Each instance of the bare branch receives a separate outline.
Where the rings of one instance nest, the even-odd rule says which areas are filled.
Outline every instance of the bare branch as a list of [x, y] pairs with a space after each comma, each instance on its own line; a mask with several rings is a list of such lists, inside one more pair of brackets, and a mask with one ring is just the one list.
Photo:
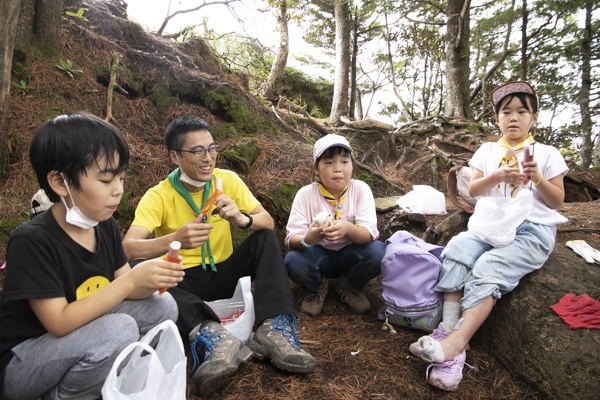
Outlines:
[[240, 0], [223, 0], [208, 2], [205, 0], [200, 5], [194, 8], [186, 10], [181, 10], [177, 11], [172, 14], [167, 16], [163, 22], [157, 33], [158, 36], [161, 36], [169, 21], [178, 14], [182, 14], [191, 12], [196, 11], [204, 7], [212, 5], [225, 5], [229, 7], [229, 4], [239, 1]]

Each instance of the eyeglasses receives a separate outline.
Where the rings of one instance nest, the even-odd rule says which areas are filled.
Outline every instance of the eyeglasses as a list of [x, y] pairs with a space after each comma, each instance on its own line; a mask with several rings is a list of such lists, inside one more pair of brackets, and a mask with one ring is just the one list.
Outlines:
[[207, 149], [200, 147], [194, 150], [187, 150], [179, 149], [181, 150], [176, 150], [174, 151], [182, 152], [186, 152], [191, 153], [197, 158], [203, 157], [207, 152], [212, 156], [214, 156], [218, 153], [220, 149], [220, 145], [212, 145]]

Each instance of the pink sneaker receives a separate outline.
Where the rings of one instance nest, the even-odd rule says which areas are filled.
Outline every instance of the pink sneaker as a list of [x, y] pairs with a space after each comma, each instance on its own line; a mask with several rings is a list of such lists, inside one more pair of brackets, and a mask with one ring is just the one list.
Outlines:
[[453, 391], [458, 389], [459, 385], [462, 380], [463, 376], [462, 372], [465, 364], [466, 356], [466, 352], [464, 351], [451, 361], [447, 361], [442, 363], [433, 363], [428, 366], [426, 374], [426, 378], [431, 385], [439, 389], [447, 391]]
[[409, 351], [414, 355], [419, 357], [428, 362], [434, 362], [441, 357], [442, 362], [443, 360], [443, 351], [439, 342], [447, 337], [449, 334], [446, 330], [444, 323], [441, 321], [437, 328], [429, 335], [423, 336], [409, 346]]

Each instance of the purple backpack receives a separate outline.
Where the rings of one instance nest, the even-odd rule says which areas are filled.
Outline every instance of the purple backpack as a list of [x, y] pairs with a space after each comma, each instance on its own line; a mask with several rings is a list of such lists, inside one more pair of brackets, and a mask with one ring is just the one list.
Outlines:
[[386, 242], [385, 254], [382, 260], [381, 266], [384, 306], [378, 310], [378, 318], [386, 321], [384, 328], [390, 324], [418, 329], [430, 333], [437, 327], [442, 318], [443, 295], [432, 290], [437, 283], [442, 261], [441, 255], [443, 247], [430, 244], [406, 231], [397, 231]]

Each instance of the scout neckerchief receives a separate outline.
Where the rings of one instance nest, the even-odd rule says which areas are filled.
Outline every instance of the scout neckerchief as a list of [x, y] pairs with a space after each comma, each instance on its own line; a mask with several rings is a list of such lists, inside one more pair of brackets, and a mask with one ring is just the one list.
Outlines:
[[317, 181], [318, 188], [321, 194], [327, 202], [331, 205], [335, 212], [335, 220], [339, 220], [343, 212], [343, 206], [348, 189], [348, 185], [341, 191], [339, 197], [339, 201], [325, 188], [321, 182]]
[[[189, 192], [180, 179], [179, 172], [179, 168], [176, 168], [168, 177], [169, 181], [173, 187], [186, 201], [192, 210], [196, 215], [200, 215], [202, 209], [205, 205], [210, 193], [211, 181], [206, 182], [204, 189], [202, 203], [201, 207], [199, 208], [193, 199]], [[201, 246], [201, 250], [202, 266], [203, 270], [206, 270], [205, 257], [205, 246], [207, 252], [211, 268], [212, 271], [217, 272], [217, 269], [215, 265], [211, 250], [209, 239], [206, 239], [205, 245]], [[208, 216], [204, 216], [205, 219]], [[206, 222], [204, 219], [202, 222]]]
[[[503, 167], [513, 162], [518, 162], [516, 155], [528, 145], [534, 144], [535, 141], [532, 135], [528, 135], [528, 137], [524, 140], [513, 147], [503, 137], [499, 139], [498, 143], [506, 153], [501, 157], [498, 168]], [[520, 184], [516, 185], [510, 185], [510, 193], [512, 198], [516, 197], [518, 191], [520, 187]], [[500, 193], [500, 183], [497, 186], [497, 192]]]

